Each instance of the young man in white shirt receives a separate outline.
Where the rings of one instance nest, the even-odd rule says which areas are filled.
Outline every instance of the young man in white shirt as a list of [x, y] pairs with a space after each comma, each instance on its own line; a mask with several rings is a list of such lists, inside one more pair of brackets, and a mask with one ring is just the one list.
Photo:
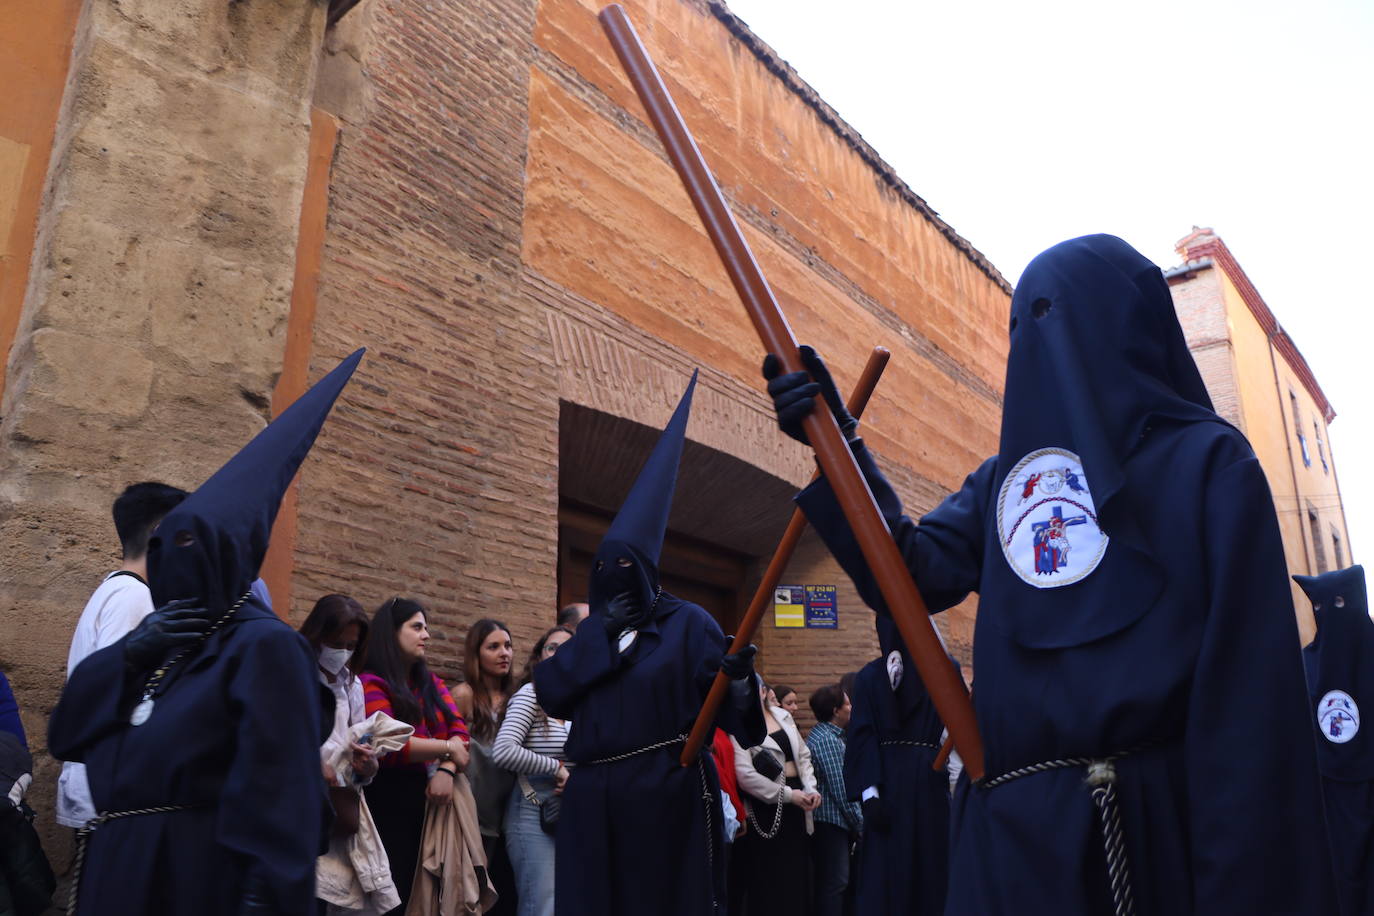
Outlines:
[[[88, 655], [121, 639], [154, 609], [146, 577], [146, 558], [149, 536], [164, 516], [187, 496], [186, 491], [158, 482], [143, 482], [130, 485], [114, 502], [112, 512], [116, 530], [122, 546], [123, 561], [120, 568], [106, 576], [86, 604], [75, 629], [69, 654], [67, 672], [68, 677]], [[65, 761], [58, 782], [56, 820], [63, 825], [78, 828], [96, 816], [83, 763]]]

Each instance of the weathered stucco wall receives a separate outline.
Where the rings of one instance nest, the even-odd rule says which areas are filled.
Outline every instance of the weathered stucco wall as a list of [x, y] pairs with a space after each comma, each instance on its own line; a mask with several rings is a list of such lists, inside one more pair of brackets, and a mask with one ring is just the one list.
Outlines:
[[[0, 556], [0, 665], [11, 675], [38, 760], [35, 791], [54, 862], [62, 867], [67, 831], [54, 832], [50, 821], [53, 763], [43, 752], [46, 719], [61, 686], [72, 627], [101, 574], [117, 565], [119, 549], [108, 512], [115, 494], [133, 480], [158, 479], [192, 488], [261, 427], [281, 360], [308, 135], [308, 108], [325, 13], [320, 2], [223, 3], [216, 0], [87, 0], [78, 26], [36, 230], [31, 273], [9, 360], [0, 431]], [[0, 108], [23, 102], [7, 92]]]

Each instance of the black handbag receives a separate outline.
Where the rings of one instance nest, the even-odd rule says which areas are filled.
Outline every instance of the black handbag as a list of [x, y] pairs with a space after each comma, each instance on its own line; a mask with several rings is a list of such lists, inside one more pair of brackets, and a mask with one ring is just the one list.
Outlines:
[[552, 835], [556, 834], [558, 822], [561, 814], [561, 796], [556, 794], [552, 795], [547, 799], [541, 801], [524, 775], [518, 777], [523, 797], [538, 809], [541, 829], [547, 834]]
[[784, 768], [768, 749], [761, 748], [751, 759], [755, 770], [770, 781], [776, 781], [784, 774]]

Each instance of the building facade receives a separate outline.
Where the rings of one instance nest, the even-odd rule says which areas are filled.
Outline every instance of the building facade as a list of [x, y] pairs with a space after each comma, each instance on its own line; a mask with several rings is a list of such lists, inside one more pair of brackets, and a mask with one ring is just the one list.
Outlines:
[[[364, 1], [332, 26], [325, 5], [178, 0], [53, 0], [0, 34], [0, 66], [19, 88], [0, 101], [0, 195], [0, 344], [5, 351], [0, 460], [0, 661], [15, 685], [39, 761], [38, 797], [51, 791], [56, 765], [41, 750], [45, 719], [59, 693], [71, 630], [87, 596], [118, 556], [108, 505], [126, 483], [156, 478], [192, 489], [317, 377], [358, 345], [370, 348], [282, 509], [265, 573], [279, 613], [296, 624], [321, 594], [343, 591], [372, 607], [399, 593], [430, 606], [434, 667], [457, 680], [466, 628], [485, 615], [508, 622], [520, 654], [551, 624], [557, 605], [583, 596], [589, 556], [694, 368], [702, 370], [665, 555], [665, 586], [704, 605], [732, 632], [814, 467], [809, 452], [779, 434], [758, 374], [763, 350], [601, 31], [591, 0]], [[1007, 340], [1008, 283], [721, 2], [641, 0], [626, 4], [743, 226], [799, 340], [818, 345], [846, 389], [875, 345], [895, 354], [863, 421], [865, 434], [913, 515], [932, 508], [996, 447]], [[835, 600], [835, 621], [820, 600], [812, 628], [769, 613], [758, 638], [764, 675], [808, 693], [876, 654], [871, 616], [814, 536], [805, 538], [783, 582]], [[969, 674], [973, 602], [942, 615], [941, 628]]]
[[[1335, 461], [1326, 428], [1336, 417], [1311, 368], [1220, 237], [1210, 229], [1197, 228], [1175, 245], [1183, 264], [1166, 272], [1180, 322], [1218, 413], [1247, 435], [1268, 478], [1280, 524], [1289, 574], [1313, 575], [1351, 565], [1352, 560]], [[1310, 603], [1299, 588], [1292, 585], [1303, 644], [1310, 641], [1315, 632]]]

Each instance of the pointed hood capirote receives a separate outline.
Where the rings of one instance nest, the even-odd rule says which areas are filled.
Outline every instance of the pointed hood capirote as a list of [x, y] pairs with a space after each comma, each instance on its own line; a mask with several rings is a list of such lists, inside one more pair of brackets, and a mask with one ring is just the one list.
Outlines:
[[677, 476], [698, 373], [694, 371], [683, 395], [597, 550], [589, 583], [589, 603], [593, 611], [603, 610], [610, 599], [627, 592], [635, 595], [641, 608], [647, 610], [652, 604], [659, 588], [658, 565], [676, 486]]
[[366, 352], [360, 348], [307, 391], [162, 520], [149, 543], [147, 566], [154, 605], [159, 607], [175, 599], [200, 598], [211, 611], [224, 612], [249, 590], [266, 555], [271, 530], [285, 492], [316, 439], [337, 398]]
[[1366, 722], [1364, 717], [1374, 710], [1374, 622], [1370, 619], [1363, 566], [1358, 565], [1317, 576], [1293, 575], [1312, 603], [1317, 632], [1313, 642], [1302, 650], [1317, 734], [1318, 763], [1322, 776], [1341, 781], [1361, 781], [1374, 779], [1374, 722]]

